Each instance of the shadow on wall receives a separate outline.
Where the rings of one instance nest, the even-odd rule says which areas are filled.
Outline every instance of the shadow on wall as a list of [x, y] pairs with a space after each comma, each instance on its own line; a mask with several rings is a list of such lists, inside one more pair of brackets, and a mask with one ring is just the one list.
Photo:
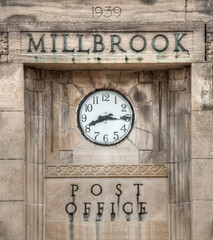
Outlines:
[[1, 221], [0, 222], [0, 240], [8, 240], [7, 236], [7, 232], [6, 229]]

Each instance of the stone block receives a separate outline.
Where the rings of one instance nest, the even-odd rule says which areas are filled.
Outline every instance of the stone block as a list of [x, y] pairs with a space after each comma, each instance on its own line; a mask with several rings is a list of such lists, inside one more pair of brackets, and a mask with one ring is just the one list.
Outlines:
[[0, 142], [0, 159], [11, 159], [24, 158], [25, 154], [24, 155], [25, 139], [25, 132], [24, 113], [22, 112], [1, 112], [0, 115], [0, 131], [1, 135]]
[[152, 234], [155, 240], [165, 240], [169, 239], [168, 224], [168, 222], [166, 221], [156, 221], [152, 223]]
[[169, 185], [170, 199], [170, 203], [180, 203], [189, 202], [190, 200], [190, 193], [189, 180], [190, 162], [188, 161], [183, 161], [185, 162], [173, 163], [169, 164], [169, 174], [170, 178]]
[[72, 150], [81, 142], [83, 137], [78, 129], [73, 129], [75, 130], [71, 130], [64, 132], [60, 132], [60, 141], [59, 146], [60, 150]]
[[213, 174], [212, 176], [213, 170], [213, 159], [194, 159], [192, 162], [192, 198], [195, 200], [203, 200], [207, 199], [209, 200], [213, 200]]
[[27, 239], [31, 240], [33, 235], [33, 240], [43, 240], [44, 238], [44, 220], [45, 216], [44, 211], [44, 206], [41, 204], [26, 204], [25, 207], [25, 225], [26, 239]]
[[8, 110], [13, 111], [20, 110], [24, 110], [24, 88], [23, 69], [23, 65], [21, 64], [2, 64], [0, 67], [0, 110]]
[[[97, 213], [97, 202], [104, 202], [104, 210], [102, 218], [102, 221], [111, 221], [111, 202], [115, 202], [115, 220], [119, 222], [127, 222], [127, 217], [122, 208], [123, 204], [127, 202], [132, 202], [133, 206], [133, 212], [130, 217], [132, 222], [138, 222], [137, 201], [142, 201], [146, 202], [146, 208], [148, 212], [146, 216], [143, 216], [145, 221], [167, 221], [168, 215], [168, 201], [167, 178], [144, 178], [140, 180], [136, 178], [126, 178], [120, 177], [118, 178], [72, 178], [71, 182], [69, 178], [63, 179], [50, 178], [46, 179], [46, 219], [49, 221], [68, 221], [68, 216], [65, 210], [65, 206], [70, 202], [76, 202], [77, 210], [74, 217], [74, 222], [80, 222], [84, 221], [84, 202], [91, 202], [91, 209], [88, 221], [95, 221]], [[91, 186], [98, 183], [102, 188], [102, 193], [97, 196], [92, 195], [91, 190]], [[75, 192], [75, 197], [71, 197], [72, 192], [72, 188], [70, 184], [76, 184], [79, 186], [79, 190]], [[122, 195], [118, 198], [114, 193], [120, 193], [116, 187], [117, 183], [121, 184]], [[140, 196], [136, 196], [137, 191], [134, 183], [143, 184], [140, 190]], [[99, 189], [95, 187], [93, 192], [98, 193]]]
[[213, 64], [211, 63], [195, 63], [193, 64], [192, 65], [192, 83], [191, 81], [192, 87], [191, 89], [192, 93], [192, 110], [213, 110]]
[[142, 163], [151, 163], [152, 161], [152, 151], [139, 151], [139, 162]]
[[8, 53], [8, 33], [6, 32], [1, 32], [0, 35], [0, 55], [7, 55]]
[[1, 184], [0, 193], [0, 201], [3, 200], [24, 200], [24, 161], [22, 160], [1, 160], [0, 163], [0, 180]]
[[68, 240], [69, 238], [69, 226], [71, 225], [71, 221], [70, 224], [68, 222], [56, 221], [47, 221], [45, 224], [45, 239], [48, 240]]
[[192, 240], [209, 240], [213, 239], [213, 201], [193, 201], [192, 206]]
[[127, 139], [123, 141], [118, 145], [107, 147], [96, 145], [85, 139], [83, 139], [80, 143], [73, 151], [73, 162], [76, 164], [130, 164], [138, 164], [139, 154], [138, 149]]
[[40, 164], [31, 163], [27, 163], [26, 166], [26, 181], [25, 185], [26, 187], [25, 194], [25, 198], [28, 203], [37, 204], [39, 205], [44, 204], [44, 165]]
[[192, 158], [201, 158], [199, 159], [206, 158], [213, 158], [213, 120], [212, 122], [213, 116], [213, 111], [197, 111], [192, 113], [192, 125], [191, 129], [192, 147]]
[[[171, 204], [169, 205], [170, 225], [170, 239], [184, 240], [190, 240], [191, 238], [191, 207], [190, 203], [181, 203], [177, 204]], [[203, 223], [201, 222], [200, 222], [201, 224]], [[200, 239], [204, 240], [201, 238], [200, 238]]]
[[60, 151], [59, 155], [60, 159], [60, 163], [64, 164], [71, 163], [72, 163], [73, 159], [73, 151]]
[[202, 1], [192, 0], [188, 0], [187, 2], [185, 12], [186, 10], [186, 21], [200, 21], [207, 22], [212, 20], [212, 10], [211, 12], [212, 6], [212, 1]]
[[144, 129], [139, 129], [135, 127], [134, 127], [128, 137], [128, 138], [133, 144], [134, 145], [140, 150], [152, 150], [153, 148], [153, 137], [152, 132], [148, 131]]
[[25, 227], [24, 218], [24, 202], [18, 202], [14, 201], [6, 202], [8, 201], [4, 202], [0, 202], [0, 240], [22, 240], [25, 238], [24, 235], [24, 225]]

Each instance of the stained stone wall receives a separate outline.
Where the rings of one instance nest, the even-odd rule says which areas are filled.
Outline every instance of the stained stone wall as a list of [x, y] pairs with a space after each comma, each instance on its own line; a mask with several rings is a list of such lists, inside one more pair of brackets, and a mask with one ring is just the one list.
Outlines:
[[[69, 239], [69, 228], [64, 207], [68, 201], [68, 188], [70, 180], [61, 181], [54, 177], [63, 176], [65, 165], [61, 165], [61, 175], [58, 168], [56, 175], [54, 168], [63, 164], [84, 164], [84, 166], [98, 164], [136, 165], [140, 163], [158, 164], [167, 163], [169, 167], [169, 178], [168, 183], [157, 179], [162, 196], [155, 189], [156, 181], [151, 179], [142, 181], [146, 187], [145, 196], [149, 199], [149, 191], [153, 192], [150, 202], [150, 214], [147, 222], [141, 225], [144, 232], [140, 235], [140, 239], [158, 239], [160, 230], [162, 239], [168, 239], [168, 232], [170, 231], [171, 239], [179, 239], [183, 236], [189, 239], [191, 235], [190, 218], [191, 211], [189, 181], [190, 151], [190, 67], [177, 70], [163, 71], [86, 71], [82, 72], [76, 71], [65, 72], [38, 70], [25, 68], [25, 74], [26, 130], [27, 189], [27, 200], [29, 197], [29, 205], [27, 209], [27, 224], [32, 225], [27, 233], [30, 236], [34, 230], [41, 239], [44, 233], [44, 228], [46, 220], [46, 239], [51, 239], [51, 235], [57, 239]], [[107, 148], [95, 145], [84, 139], [76, 125], [76, 114], [79, 100], [89, 92], [99, 88], [115, 88], [131, 99], [136, 113], [136, 120], [134, 128], [128, 138], [119, 145]], [[92, 221], [89, 228], [83, 221], [76, 222], [74, 235], [75, 239], [84, 239], [77, 228], [93, 231]], [[112, 231], [112, 226], [109, 221], [99, 229], [102, 235], [106, 231]], [[44, 164], [48, 164], [49, 171], [48, 176], [53, 178], [45, 180], [43, 174]], [[115, 237], [119, 237], [127, 227], [123, 226], [119, 232], [115, 232]], [[132, 239], [138, 239], [138, 230], [132, 230]], [[31, 180], [32, 170], [35, 174], [34, 179], [41, 179], [35, 182]], [[43, 185], [46, 181], [46, 189], [45, 194]], [[117, 181], [111, 179], [111, 185]], [[153, 198], [153, 194], [158, 194], [157, 198]], [[38, 222], [38, 228], [32, 227]], [[64, 229], [65, 235], [58, 229]], [[118, 173], [113, 176], [123, 176]], [[96, 233], [91, 233], [95, 239]], [[55, 207], [59, 211], [52, 211]], [[106, 240], [111, 236], [106, 235]], [[95, 178], [91, 183], [95, 184]], [[178, 233], [174, 230], [179, 228]], [[62, 193], [56, 195], [57, 191]], [[56, 198], [61, 199], [56, 202]], [[113, 190], [108, 189], [109, 193]]]
[[[120, 91], [127, 94], [134, 103], [136, 111], [141, 117], [127, 142], [123, 142], [118, 151], [113, 148], [103, 156], [103, 164], [110, 164], [107, 156], [112, 156], [113, 163], [135, 165], [144, 164], [165, 165], [168, 173], [155, 184], [163, 184], [163, 191], [159, 192], [163, 208], [159, 212], [159, 216], [144, 220], [142, 232], [137, 232], [134, 223], [128, 224], [135, 238], [128, 237], [132, 240], [140, 237], [152, 240], [211, 240], [213, 236], [213, 120], [213, 45], [212, 1], [183, 0], [173, 1], [146, 0], [120, 1], [96, 1], [90, 0], [86, 1], [48, 0], [43, 1], [3, 0], [0, 4], [0, 204], [0, 240], [27, 240], [70, 239], [68, 221], [63, 222], [60, 218], [60, 211], [51, 211], [53, 205], [61, 206], [60, 202], [53, 203], [54, 194], [57, 190], [63, 201], [67, 196], [64, 192], [71, 191], [61, 183], [63, 178], [54, 178], [46, 173], [46, 167], [59, 164], [66, 165], [84, 162], [84, 155], [94, 147], [85, 141], [77, 130], [74, 115], [78, 100], [91, 90], [100, 87], [119, 87]], [[128, 63], [111, 60], [106, 63], [98, 62], [88, 63], [86, 54], [82, 56], [81, 63], [68, 62], [67, 57], [59, 54], [28, 55], [21, 50], [28, 47], [22, 45], [25, 32], [45, 33], [58, 32], [98, 32], [102, 30], [113, 32], [125, 31], [158, 32], [189, 32], [193, 38], [189, 60], [174, 57], [172, 52], [168, 55], [150, 55], [146, 60], [130, 58]], [[98, 5], [104, 9], [107, 5], [114, 7], [118, 6], [122, 11], [119, 17], [115, 11], [109, 18], [107, 11], [100, 16], [93, 11]], [[98, 156], [102, 155], [102, 149], [97, 147], [90, 159], [94, 164], [98, 164]], [[147, 131], [141, 131], [140, 127], [144, 122], [144, 113], [147, 117], [145, 127]], [[104, 232], [107, 235], [113, 224], [107, 223]], [[155, 181], [152, 177], [144, 180], [148, 186]], [[94, 223], [88, 222], [89, 227], [94, 230]], [[94, 76], [98, 78], [104, 76], [100, 82]], [[71, 119], [68, 125], [62, 124]], [[118, 81], [120, 75], [124, 82]], [[96, 231], [90, 235], [95, 237]], [[64, 182], [70, 182], [67, 177]], [[117, 227], [122, 228], [126, 223]], [[110, 77], [112, 86], [108, 82]], [[66, 233], [65, 239], [62, 233]], [[146, 98], [141, 99], [145, 94]], [[143, 114], [139, 110], [143, 109]]]

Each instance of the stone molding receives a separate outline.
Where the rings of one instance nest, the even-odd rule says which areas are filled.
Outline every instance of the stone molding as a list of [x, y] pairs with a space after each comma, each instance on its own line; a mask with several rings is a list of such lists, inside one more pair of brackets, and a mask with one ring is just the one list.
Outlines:
[[0, 32], [0, 55], [7, 55], [8, 53], [8, 33], [6, 32]]
[[72, 178], [93, 177], [168, 177], [167, 166], [165, 165], [153, 165], [149, 164], [131, 165], [61, 165], [57, 164], [59, 165], [47, 165], [46, 168], [45, 174], [46, 178], [51, 178], [51, 177], [55, 178], [68, 177]]
[[206, 43], [206, 47], [207, 61], [212, 62], [213, 62], [213, 31], [211, 32], [207, 32]]

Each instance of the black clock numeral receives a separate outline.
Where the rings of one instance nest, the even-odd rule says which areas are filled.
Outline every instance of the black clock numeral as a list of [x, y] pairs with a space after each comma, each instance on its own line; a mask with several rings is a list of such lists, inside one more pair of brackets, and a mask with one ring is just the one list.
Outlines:
[[120, 130], [123, 130], [125, 133], [127, 129], [126, 128], [125, 123]]
[[122, 110], [120, 111], [125, 112], [127, 111], [126, 107], [127, 109], [127, 105], [125, 104], [121, 104]]
[[117, 96], [115, 96], [115, 104], [117, 104]]
[[93, 96], [93, 104], [98, 104], [98, 96]]
[[109, 93], [103, 93], [102, 96], [102, 101], [111, 101], [109, 100], [110, 94]]
[[85, 112], [91, 112], [93, 108], [92, 104], [85, 104]]
[[109, 140], [108, 137], [108, 134], [106, 134], [103, 136], [103, 140], [106, 144]]
[[85, 127], [85, 132], [89, 133], [90, 131], [90, 127], [91, 126], [87, 125]]
[[95, 135], [95, 140], [96, 140], [98, 136], [100, 133], [101, 132], [93, 132], [97, 135]]
[[114, 140], [118, 140], [119, 138], [118, 132], [114, 132], [113, 140], [114, 138]]
[[81, 120], [82, 122], [86, 122], [87, 121], [87, 117], [86, 114], [82, 114], [84, 115], [81, 115]]

